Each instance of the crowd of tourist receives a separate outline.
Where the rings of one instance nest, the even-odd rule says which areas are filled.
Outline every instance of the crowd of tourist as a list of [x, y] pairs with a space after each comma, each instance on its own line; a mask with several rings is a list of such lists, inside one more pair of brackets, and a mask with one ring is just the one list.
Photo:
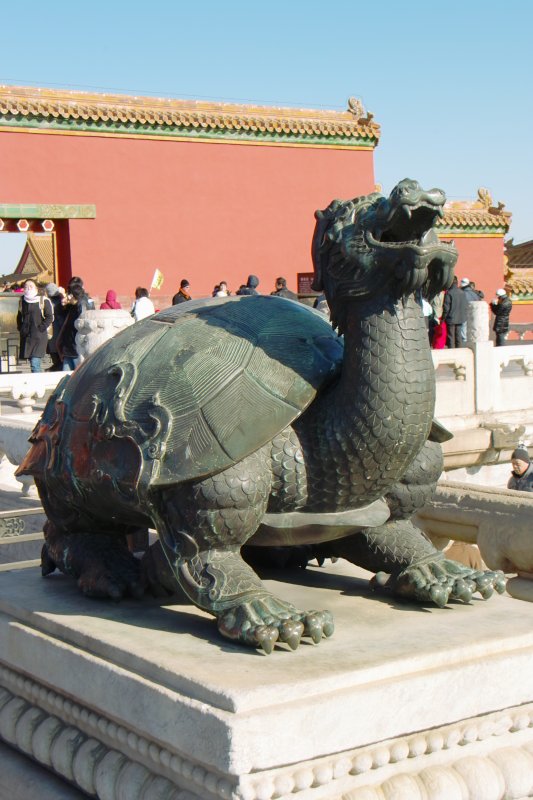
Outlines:
[[[235, 292], [235, 296], [254, 295], [259, 295], [258, 287], [260, 282], [257, 276], [252, 274], [248, 276], [246, 283], [241, 284]], [[269, 294], [297, 301], [299, 295], [287, 288], [287, 280], [283, 277], [278, 277], [275, 282], [275, 289]], [[193, 299], [189, 293], [190, 285], [188, 279], [182, 279], [180, 283], [180, 287], [178, 291], [174, 296], [171, 303], [174, 305]], [[212, 297], [226, 297], [232, 294], [228, 286], [227, 281], [223, 280], [213, 287]]]
[[76, 321], [86, 309], [94, 309], [94, 303], [85, 291], [82, 279], [75, 276], [70, 279], [66, 290], [51, 282], [44, 287], [44, 293], [40, 293], [36, 283], [30, 279], [23, 282], [17, 317], [17, 326], [20, 336], [20, 357], [29, 361], [31, 372], [42, 372], [42, 358], [48, 353], [52, 362], [52, 371], [68, 371], [74, 369], [80, 362], [76, 341]]
[[[468, 304], [475, 302], [484, 302], [484, 293], [476, 288], [475, 284], [466, 277], [462, 278], [459, 285], [458, 278], [454, 277], [452, 285], [449, 289], [438, 294], [431, 302], [427, 315], [429, 334], [431, 345], [434, 349], [453, 348], [465, 347], [467, 340], [467, 328]], [[496, 292], [496, 296], [490, 304], [490, 308], [494, 317], [493, 324], [496, 346], [504, 345], [509, 331], [512, 302], [503, 288], [499, 288]]]
[[[76, 322], [83, 312], [95, 307], [80, 277], [71, 277], [66, 289], [49, 282], [41, 292], [35, 281], [30, 279], [10, 290], [20, 293], [17, 325], [20, 335], [20, 357], [29, 361], [31, 372], [42, 372], [42, 359], [47, 353], [52, 361], [51, 371], [66, 371], [75, 369], [81, 360], [76, 341]], [[468, 278], [454, 279], [452, 286], [435, 297], [431, 303], [421, 297], [421, 303], [432, 348], [463, 347], [467, 339], [467, 309], [469, 303], [484, 302], [484, 296]], [[512, 471], [507, 488], [533, 493], [533, 466], [526, 446], [520, 445], [512, 454]], [[498, 289], [490, 307], [494, 316], [493, 325], [497, 346], [503, 345], [508, 332], [512, 303], [504, 289]], [[136, 323], [157, 312], [146, 288], [137, 287], [130, 312]], [[276, 279], [274, 290], [269, 294], [297, 301], [299, 296], [287, 287], [287, 280], [281, 276]], [[176, 305], [193, 300], [188, 279], [182, 279], [178, 290], [171, 300]], [[235, 295], [258, 295], [259, 277], [250, 274], [245, 283], [240, 285]], [[115, 290], [109, 289], [99, 310], [113, 310], [122, 309]], [[226, 281], [222, 280], [213, 288], [212, 297], [228, 297], [232, 294]], [[324, 295], [318, 295], [313, 306], [329, 317], [329, 310]]]
[[[81, 277], [72, 277], [66, 289], [49, 282], [41, 292], [33, 279], [18, 285], [4, 285], [3, 291], [13, 291], [21, 294], [17, 323], [20, 334], [20, 357], [29, 361], [32, 372], [42, 371], [41, 360], [47, 352], [52, 360], [51, 371], [75, 369], [80, 360], [76, 345], [76, 321], [85, 309], [94, 309], [94, 303], [86, 292]], [[484, 302], [484, 294], [465, 276], [459, 283], [456, 277], [448, 291], [441, 292], [430, 302], [420, 297], [431, 345], [435, 349], [464, 347], [467, 340], [467, 311], [469, 303]], [[512, 303], [504, 288], [499, 288], [490, 306], [493, 316], [493, 328], [496, 346], [504, 345], [508, 332]], [[137, 287], [130, 313], [137, 322], [155, 313], [156, 309], [146, 287]], [[235, 292], [235, 296], [258, 295], [260, 279], [251, 273]], [[275, 281], [274, 290], [269, 294], [297, 301], [299, 296], [287, 287], [287, 279], [280, 275]], [[173, 306], [192, 300], [191, 283], [184, 278], [172, 300]], [[108, 289], [104, 302], [100, 304], [100, 310], [114, 310], [123, 308], [114, 289]], [[213, 288], [212, 297], [227, 297], [232, 295], [226, 280], [222, 280]], [[329, 318], [329, 311], [325, 297], [320, 294], [313, 305]]]

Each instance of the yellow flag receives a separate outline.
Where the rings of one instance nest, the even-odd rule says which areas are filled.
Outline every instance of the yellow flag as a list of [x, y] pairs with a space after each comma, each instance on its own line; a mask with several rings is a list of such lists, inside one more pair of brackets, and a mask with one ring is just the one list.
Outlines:
[[162, 286], [164, 281], [164, 277], [162, 273], [159, 269], [155, 269], [151, 284], [150, 289], [155, 289], [159, 290]]

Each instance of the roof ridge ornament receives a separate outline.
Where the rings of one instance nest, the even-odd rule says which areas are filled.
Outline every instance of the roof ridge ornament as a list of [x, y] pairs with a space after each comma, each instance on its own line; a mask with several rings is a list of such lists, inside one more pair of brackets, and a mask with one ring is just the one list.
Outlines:
[[495, 205], [491, 194], [487, 188], [481, 187], [478, 190], [478, 197], [479, 201], [488, 212], [492, 214], [501, 214], [505, 207], [505, 203], [498, 201], [497, 205]]
[[354, 96], [349, 96], [347, 103], [347, 111], [353, 115], [357, 120], [362, 118], [365, 114], [365, 110], [362, 101]]
[[488, 189], [484, 187], [480, 187], [477, 192], [479, 200], [483, 206], [487, 209], [491, 208], [493, 206], [493, 202], [492, 197]]

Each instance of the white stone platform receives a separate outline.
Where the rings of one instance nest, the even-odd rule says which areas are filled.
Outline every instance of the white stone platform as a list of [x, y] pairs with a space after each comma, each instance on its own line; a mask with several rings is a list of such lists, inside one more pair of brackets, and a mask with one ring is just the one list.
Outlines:
[[126, 601], [118, 605], [82, 598], [72, 580], [58, 574], [42, 580], [36, 568], [0, 573], [0, 702], [0, 737], [90, 795], [107, 800], [209, 800], [217, 798], [247, 800], [325, 800], [493, 800], [529, 797], [533, 791], [533, 605], [505, 596], [442, 609], [424, 609], [368, 594], [365, 573], [342, 562], [287, 574], [284, 582], [268, 580], [268, 586], [300, 607], [332, 609], [338, 626], [333, 637], [317, 646], [305, 643], [294, 653], [281, 646], [270, 656], [234, 646], [219, 637], [211, 618], [186, 603], [161, 604], [154, 600]]

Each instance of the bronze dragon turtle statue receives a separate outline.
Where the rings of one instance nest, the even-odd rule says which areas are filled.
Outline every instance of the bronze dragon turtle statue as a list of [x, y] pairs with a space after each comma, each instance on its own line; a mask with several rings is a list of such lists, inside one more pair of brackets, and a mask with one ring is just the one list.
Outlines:
[[[436, 380], [420, 301], [450, 286], [457, 254], [454, 244], [438, 240], [434, 227], [446, 200], [441, 190], [423, 191], [417, 182], [405, 179], [386, 198], [377, 193], [344, 202], [335, 201], [317, 217], [313, 246], [316, 289], [325, 293], [338, 336], [322, 315], [294, 301], [276, 297], [248, 296], [195, 301], [168, 309], [118, 334], [58, 385], [30, 439], [32, 445], [18, 474], [33, 474], [47, 515], [42, 561], [43, 575], [58, 569], [75, 577], [85, 595], [113, 597], [142, 594], [147, 581], [178, 584], [194, 604], [215, 616], [219, 631], [229, 639], [271, 651], [278, 640], [295, 649], [304, 635], [318, 641], [334, 631], [329, 611], [301, 611], [270, 593], [241, 555], [242, 545], [311, 545], [317, 558], [342, 557], [377, 573], [374, 587], [442, 607], [451, 599], [468, 602], [476, 590], [485, 598], [505, 588], [503, 574], [475, 571], [445, 558], [409, 519], [431, 496], [442, 468], [441, 442], [450, 436], [433, 418]], [[161, 560], [149, 552], [145, 570], [129, 552], [125, 535], [147, 524], [157, 528]]]

